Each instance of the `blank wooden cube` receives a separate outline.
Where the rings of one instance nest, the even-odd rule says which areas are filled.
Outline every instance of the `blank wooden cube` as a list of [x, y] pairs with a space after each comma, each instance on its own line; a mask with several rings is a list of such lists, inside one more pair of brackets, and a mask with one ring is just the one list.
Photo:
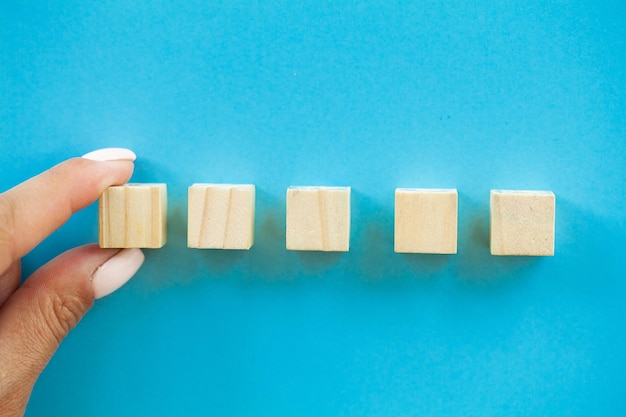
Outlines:
[[402, 188], [396, 189], [395, 198], [395, 221], [394, 248], [395, 252], [404, 253], [452, 254], [457, 253], [457, 229], [458, 195], [456, 189], [415, 189]]
[[350, 227], [350, 187], [290, 187], [287, 192], [287, 209], [286, 246], [288, 250], [315, 251], [337, 251], [344, 252], [349, 250]]
[[104, 191], [99, 200], [99, 241], [100, 247], [107, 248], [161, 248], [166, 242], [167, 192], [165, 184], [126, 184], [126, 185], [110, 187]]
[[243, 250], [251, 249], [254, 239], [255, 192], [255, 185], [211, 184], [193, 184], [188, 191], [188, 248], [234, 249]]
[[492, 190], [490, 199], [491, 211], [491, 255], [541, 256], [554, 256], [555, 217], [555, 195], [548, 191], [518, 191]]

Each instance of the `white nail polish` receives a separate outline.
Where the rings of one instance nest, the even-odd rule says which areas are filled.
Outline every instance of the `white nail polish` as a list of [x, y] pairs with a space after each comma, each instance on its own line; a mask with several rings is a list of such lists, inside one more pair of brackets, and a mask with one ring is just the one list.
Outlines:
[[92, 278], [92, 283], [95, 300], [101, 298], [115, 291], [125, 284], [134, 275], [144, 262], [144, 253], [139, 249], [132, 248], [123, 249], [99, 267], [95, 272]]
[[124, 160], [133, 161], [137, 158], [134, 152], [128, 149], [124, 148], [105, 148], [90, 152], [82, 156], [82, 158], [97, 161], [111, 161]]

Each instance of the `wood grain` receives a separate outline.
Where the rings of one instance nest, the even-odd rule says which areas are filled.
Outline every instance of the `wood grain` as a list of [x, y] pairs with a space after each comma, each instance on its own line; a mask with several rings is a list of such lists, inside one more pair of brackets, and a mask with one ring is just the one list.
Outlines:
[[104, 191], [99, 200], [99, 246], [105, 248], [159, 248], [165, 245], [166, 241], [167, 191], [165, 184], [126, 184], [126, 185], [110, 187]]
[[337, 251], [342, 252], [349, 251], [350, 229], [350, 187], [290, 187], [287, 191], [287, 207], [286, 246], [288, 250], [317, 251]]
[[555, 195], [548, 191], [528, 191], [492, 190], [490, 198], [491, 213], [490, 218], [491, 225], [490, 246], [492, 255], [529, 256], [554, 256], [555, 226]]
[[458, 192], [454, 189], [413, 189], [401, 188], [396, 190], [395, 197], [394, 248], [395, 252], [404, 253], [457, 254]]
[[240, 185], [228, 184], [195, 184], [188, 188], [188, 247], [193, 248], [229, 249], [245, 250], [250, 249], [254, 241], [255, 191], [254, 185], [244, 184]]

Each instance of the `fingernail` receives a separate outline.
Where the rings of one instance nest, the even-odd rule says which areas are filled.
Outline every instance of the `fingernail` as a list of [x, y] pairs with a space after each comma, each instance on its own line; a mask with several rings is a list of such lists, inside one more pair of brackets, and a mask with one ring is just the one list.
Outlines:
[[82, 156], [82, 158], [97, 161], [111, 161], [124, 160], [133, 161], [137, 158], [134, 152], [128, 149], [124, 148], [105, 148], [90, 152]]
[[95, 272], [92, 278], [92, 284], [95, 299], [99, 299], [117, 290], [133, 277], [144, 261], [144, 254], [140, 249], [132, 248], [122, 249], [122, 250], [99, 267]]

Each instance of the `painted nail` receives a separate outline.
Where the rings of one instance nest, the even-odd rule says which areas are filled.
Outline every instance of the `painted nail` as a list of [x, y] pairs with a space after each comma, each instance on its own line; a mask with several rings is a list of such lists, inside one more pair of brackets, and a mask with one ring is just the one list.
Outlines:
[[90, 152], [82, 156], [82, 158], [97, 161], [111, 161], [124, 160], [133, 161], [137, 158], [134, 152], [128, 149], [124, 148], [105, 148]]
[[95, 300], [112, 293], [118, 289], [134, 276], [134, 275], [144, 262], [144, 254], [140, 249], [128, 248], [120, 251], [114, 256], [101, 265], [95, 272], [92, 278], [92, 283]]

